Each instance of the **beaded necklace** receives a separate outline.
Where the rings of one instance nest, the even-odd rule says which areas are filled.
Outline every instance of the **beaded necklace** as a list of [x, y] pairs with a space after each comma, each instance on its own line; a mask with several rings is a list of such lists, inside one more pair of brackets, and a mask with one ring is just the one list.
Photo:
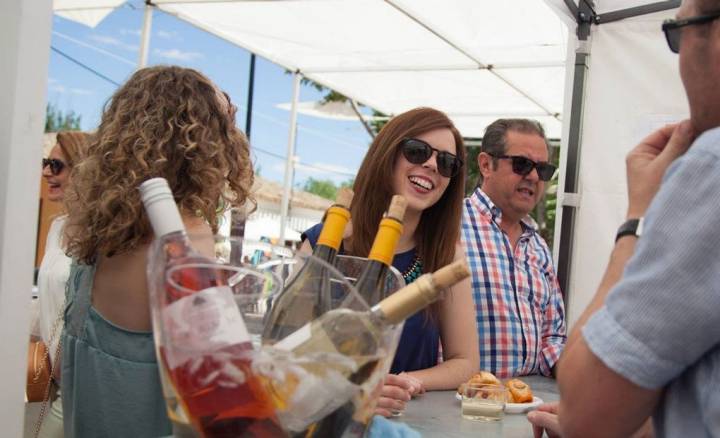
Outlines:
[[402, 275], [404, 279], [406, 284], [409, 284], [416, 280], [422, 273], [422, 261], [419, 255], [416, 254], [411, 265], [404, 271]]

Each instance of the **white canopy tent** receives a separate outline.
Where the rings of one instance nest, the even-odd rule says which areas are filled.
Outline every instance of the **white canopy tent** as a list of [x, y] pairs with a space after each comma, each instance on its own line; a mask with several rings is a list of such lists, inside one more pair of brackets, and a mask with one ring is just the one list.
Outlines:
[[[561, 190], [557, 226], [556, 256], [570, 295], [569, 318], [573, 322], [594, 292], [611, 250], [613, 234], [625, 211], [624, 154], [655, 124], [687, 115], [686, 103], [678, 77], [675, 57], [668, 52], [659, 29], [662, 19], [672, 15], [677, 2], [597, 0], [593, 8], [567, 0], [508, 0], [501, 2], [409, 0], [173, 1], [157, 0], [151, 4], [299, 73], [293, 91], [295, 103], [301, 74], [388, 114], [394, 114], [422, 104], [446, 110], [466, 136], [479, 136], [487, 123], [501, 116], [533, 117], [544, 123], [552, 137], [562, 132]], [[6, 62], [0, 69], [0, 104], [6, 129], [0, 129], [1, 174], [0, 193], [0, 332], [10, 334], [0, 365], [2, 376], [1, 404], [7, 407], [0, 416], [7, 436], [20, 436], [20, 403], [27, 314], [20, 310], [30, 288], [31, 250], [18, 252], [18, 248], [33, 248], [32, 238], [37, 205], [30, 201], [37, 189], [43, 95], [40, 73], [47, 71], [50, 1], [33, 2], [32, 9], [21, 0], [11, 0], [0, 20], [0, 42]], [[55, 0], [54, 7], [67, 18], [81, 20], [81, 10], [108, 9], [122, 2], [106, 0]], [[580, 39], [566, 32], [563, 23], [579, 23]], [[627, 14], [627, 7], [638, 7], [639, 16], [612, 21]], [[294, 128], [290, 136], [288, 158], [292, 161]], [[151, 14], [146, 14], [145, 36], [149, 27]], [[667, 11], [645, 15], [654, 8]]]
[[574, 59], [569, 59], [567, 87], [564, 124], [561, 149], [562, 153], [554, 250], [562, 289], [566, 294], [568, 324], [573, 324], [593, 297], [606, 267], [617, 228], [625, 219], [627, 204], [625, 168], [625, 156], [641, 139], [662, 124], [688, 117], [688, 109], [677, 66], [677, 55], [670, 53], [661, 30], [661, 22], [675, 14], [679, 1], [658, 2], [598, 0], [591, 6], [584, 0], [574, 3], [570, 0], [551, 0], [555, 9], [563, 13], [566, 18], [579, 22], [577, 35], [571, 35], [571, 47], [577, 47]]

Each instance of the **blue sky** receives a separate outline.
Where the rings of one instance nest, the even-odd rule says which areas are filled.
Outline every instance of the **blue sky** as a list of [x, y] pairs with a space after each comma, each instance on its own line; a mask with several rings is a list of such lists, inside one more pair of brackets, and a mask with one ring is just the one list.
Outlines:
[[[156, 10], [153, 17], [148, 64], [175, 64], [195, 68], [203, 72], [228, 93], [238, 107], [237, 124], [245, 129], [250, 53], [175, 18]], [[132, 74], [137, 64], [143, 13], [143, 3], [135, 0], [119, 8], [93, 29], [57, 16], [53, 17], [52, 46], [117, 83], [122, 83]], [[294, 184], [299, 186], [310, 176], [319, 179], [330, 179], [336, 182], [346, 181], [353, 176], [359, 166], [371, 140], [359, 121], [330, 120], [299, 114], [296, 150], [300, 163], [295, 173]], [[288, 138], [290, 113], [275, 106], [290, 101], [292, 92], [292, 76], [279, 66], [259, 57], [256, 61], [251, 138], [255, 167], [263, 178], [282, 182]], [[82, 115], [82, 129], [93, 130], [97, 126], [103, 105], [116, 89], [115, 85], [82, 68], [56, 52], [51, 50], [48, 80], [48, 101], [65, 111], [72, 110]], [[299, 101], [318, 100], [323, 96], [312, 87], [302, 86]]]

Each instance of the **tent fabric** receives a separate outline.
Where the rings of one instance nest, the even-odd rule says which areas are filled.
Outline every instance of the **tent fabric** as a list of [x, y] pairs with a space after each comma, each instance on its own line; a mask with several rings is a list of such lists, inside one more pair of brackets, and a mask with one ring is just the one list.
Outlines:
[[[564, 136], [565, 152], [569, 127], [572, 53], [579, 45], [574, 33], [575, 22], [563, 0], [508, 0], [496, 3], [470, 0], [316, 0], [272, 1], [152, 0], [157, 8], [281, 65], [391, 116], [417, 106], [433, 106], [448, 113], [466, 137], [481, 137], [485, 126], [498, 117], [532, 117], [544, 123], [550, 137]], [[677, 58], [668, 51], [659, 27], [663, 19], [673, 17], [674, 10], [591, 26], [589, 72], [587, 77], [578, 187], [579, 200], [570, 273], [568, 319], [575, 321], [596, 290], [610, 253], [615, 229], [622, 221], [626, 206], [624, 156], [648, 131], [666, 121], [679, 119], [687, 114], [687, 106], [677, 70]], [[81, 3], [91, 10], [123, 3], [117, 0], [55, 0], [56, 13], [79, 15], [83, 8], [71, 9]], [[595, 11], [600, 14], [651, 4], [656, 0], [594, 0]], [[560, 188], [566, 175], [561, 171]], [[560, 214], [555, 230], [560, 230]], [[556, 252], [560, 233], [556, 233]]]
[[100, 22], [116, 8], [125, 2], [125, 0], [53, 0], [53, 7], [54, 13], [66, 19], [80, 23], [92, 28], [96, 27]]
[[559, 137], [567, 38], [567, 27], [542, 0], [509, 0], [501, 2], [478, 2], [474, 0], [449, 0], [442, 2], [430, 0], [338, 0], [191, 2], [156, 0], [154, 4], [161, 10], [176, 16], [274, 62], [389, 115], [396, 114], [418, 106], [432, 106], [444, 111], [459, 124], [463, 136], [480, 137], [488, 121], [505, 116], [542, 118], [551, 137]]
[[670, 52], [660, 29], [663, 19], [674, 16], [676, 9], [664, 12], [593, 26], [590, 39], [590, 62], [586, 88], [578, 186], [580, 202], [576, 217], [570, 279], [568, 321], [570, 325], [577, 320], [597, 290], [611, 252], [617, 227], [624, 221], [627, 207], [625, 156], [635, 145], [652, 131], [667, 123], [687, 118], [689, 112], [678, 70], [678, 57]]

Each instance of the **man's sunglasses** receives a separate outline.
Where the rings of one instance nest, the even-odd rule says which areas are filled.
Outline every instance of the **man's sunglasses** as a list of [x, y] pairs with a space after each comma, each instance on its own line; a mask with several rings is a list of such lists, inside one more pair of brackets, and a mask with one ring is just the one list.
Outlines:
[[42, 159], [42, 168], [44, 169], [45, 167], [50, 166], [50, 170], [53, 176], [57, 176], [62, 172], [66, 165], [64, 162], [58, 159], [50, 159], [44, 158], [46, 159]]
[[664, 33], [670, 50], [674, 53], [679, 53], [680, 44], [681, 40], [682, 28], [686, 26], [703, 24], [708, 23], [720, 18], [720, 11], [713, 13], [679, 20], [671, 19], [665, 20], [662, 25], [662, 30]]
[[522, 176], [526, 176], [531, 173], [533, 169], [536, 169], [540, 180], [545, 181], [550, 181], [552, 178], [556, 170], [556, 166], [547, 162], [536, 162], [526, 157], [514, 155], [513, 156], [503, 155], [498, 155], [488, 154], [497, 159], [511, 159], [513, 172]]
[[433, 152], [437, 152], [437, 156], [436, 161], [439, 174], [445, 177], [450, 178], [454, 177], [460, 170], [463, 164], [462, 160], [455, 155], [451, 153], [434, 148], [427, 143], [419, 139], [405, 138], [400, 144], [403, 155], [407, 161], [413, 164], [422, 164], [428, 161], [431, 157]]

